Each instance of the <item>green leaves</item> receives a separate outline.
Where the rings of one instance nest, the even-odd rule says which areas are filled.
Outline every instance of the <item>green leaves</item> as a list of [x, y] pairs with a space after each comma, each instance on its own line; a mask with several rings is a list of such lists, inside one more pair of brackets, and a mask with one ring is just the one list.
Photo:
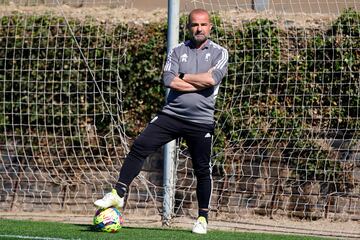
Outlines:
[[323, 148], [320, 144], [318, 139], [332, 138], [328, 134], [339, 134], [339, 138], [345, 132], [350, 136], [356, 135], [356, 130], [360, 124], [359, 113], [360, 91], [359, 86], [360, 52], [359, 48], [360, 44], [358, 30], [360, 26], [359, 13], [352, 10], [347, 10], [336, 20], [329, 31], [323, 31], [315, 29], [281, 29], [274, 23], [265, 19], [259, 19], [245, 23], [242, 29], [236, 29], [235, 36], [224, 36], [230, 55], [229, 75], [225, 81], [226, 86], [221, 89], [218, 97], [216, 118], [220, 127], [217, 132], [215, 155], [220, 157], [215, 160], [226, 164], [235, 159], [234, 151], [242, 156], [254, 149], [265, 148], [267, 155], [262, 157], [276, 155], [278, 150], [275, 146], [284, 146], [281, 155], [296, 170], [294, 177], [304, 180], [320, 180], [337, 177], [339, 171], [348, 165], [340, 164], [333, 150]]
[[351, 9], [347, 9], [333, 22], [331, 30], [333, 35], [344, 35], [358, 37], [360, 36], [360, 13], [350, 8]]
[[[360, 93], [360, 20], [359, 13], [350, 9], [339, 16], [327, 31], [316, 29], [281, 29], [276, 23], [266, 19], [257, 19], [245, 23], [241, 26], [231, 26], [231, 31], [226, 31], [227, 26], [218, 15], [213, 14], [213, 39], [229, 51], [229, 73], [221, 86], [216, 107], [217, 124], [214, 153], [220, 163], [232, 160], [231, 152], [254, 148], [265, 149], [270, 157], [277, 146], [283, 146], [281, 154], [289, 160], [289, 164], [307, 170], [297, 172], [299, 178], [306, 178], [305, 174], [311, 174], [311, 178], [321, 178], [325, 176], [319, 169], [331, 170], [343, 167], [334, 163], [332, 156], [328, 150], [324, 150], [314, 139], [327, 138], [326, 134], [341, 131], [353, 136], [360, 125], [359, 115]], [[82, 139], [74, 141], [74, 135], [87, 132], [86, 127], [95, 126], [97, 135], [106, 136], [114, 126], [111, 117], [123, 116], [128, 136], [133, 137], [137, 135], [156, 112], [163, 106], [165, 93], [161, 78], [166, 56], [166, 23], [152, 23], [141, 26], [135, 26], [123, 24], [113, 25], [102, 24], [90, 19], [81, 22], [73, 19], [69, 19], [75, 40], [63, 17], [53, 16], [29, 16], [13, 15], [0, 18], [0, 54], [6, 58], [0, 58], [0, 95], [3, 102], [0, 106], [0, 120], [3, 130], [19, 135], [29, 135], [34, 132], [43, 135], [49, 132], [53, 135], [70, 136], [65, 142], [69, 144], [81, 143]], [[186, 16], [180, 18], [180, 41], [187, 39]], [[82, 58], [80, 51], [85, 55], [89, 69]]]

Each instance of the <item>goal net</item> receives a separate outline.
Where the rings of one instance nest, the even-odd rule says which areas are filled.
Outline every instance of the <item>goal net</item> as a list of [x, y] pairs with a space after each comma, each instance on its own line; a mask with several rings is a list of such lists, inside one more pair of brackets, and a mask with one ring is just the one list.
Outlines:
[[[216, 111], [217, 127], [213, 144], [214, 153], [212, 159], [213, 168], [212, 217], [230, 223], [237, 221], [244, 229], [249, 223], [260, 224], [258, 219], [247, 219], [247, 215], [265, 216], [269, 219], [305, 219], [311, 221], [322, 219], [359, 221], [359, 160], [359, 91], [359, 44], [360, 25], [359, 4], [352, 1], [297, 1], [225, 1], [192, 1], [185, 6], [186, 12], [198, 7], [209, 9], [215, 12], [213, 35], [214, 40], [229, 50], [229, 74], [220, 87]], [[192, 214], [196, 216], [196, 198], [194, 191], [196, 184], [191, 168], [190, 157], [184, 143], [180, 148], [180, 158], [185, 161], [178, 161], [177, 201], [178, 205], [177, 214]], [[339, 231], [336, 227], [333, 232]], [[266, 223], [262, 217], [262, 223]]]
[[[212, 39], [229, 50], [229, 73], [222, 82], [216, 104], [216, 129], [213, 141], [212, 165], [213, 185], [210, 219], [219, 222], [217, 226], [263, 230], [259, 221], [265, 225], [278, 225], [277, 231], [291, 232], [296, 230], [289, 222], [297, 218], [313, 223], [326, 220], [356, 223], [360, 218], [360, 107], [360, 4], [356, 1], [226, 0], [185, 0], [180, 4], [180, 41], [187, 39], [186, 16], [193, 8], [204, 8], [211, 12], [213, 24]], [[166, 57], [166, 4], [135, 0], [81, 1], [35, 1], [2, 1], [0, 13], [0, 203], [3, 214], [39, 212], [43, 215], [57, 213], [92, 215], [94, 211], [93, 201], [108, 191], [117, 179], [119, 170], [132, 142], [165, 102], [161, 77]], [[159, 222], [162, 214], [163, 190], [163, 157], [160, 149], [146, 160], [143, 171], [131, 186], [125, 212], [129, 216], [149, 216]], [[177, 145], [176, 176], [173, 223], [197, 216], [196, 181], [186, 143], [180, 138]], [[342, 236], [359, 237], [360, 231], [353, 227], [345, 230], [330, 228], [324, 234], [344, 232]]]

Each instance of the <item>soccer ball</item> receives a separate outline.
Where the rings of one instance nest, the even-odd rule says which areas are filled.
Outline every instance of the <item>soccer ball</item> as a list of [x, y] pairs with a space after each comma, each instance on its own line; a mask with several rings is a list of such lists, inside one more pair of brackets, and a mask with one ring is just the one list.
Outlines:
[[111, 233], [118, 232], [121, 228], [124, 222], [122, 215], [119, 210], [114, 207], [109, 207], [111, 208], [102, 209], [98, 209], [95, 214], [93, 220], [94, 228], [96, 231], [111, 232]]

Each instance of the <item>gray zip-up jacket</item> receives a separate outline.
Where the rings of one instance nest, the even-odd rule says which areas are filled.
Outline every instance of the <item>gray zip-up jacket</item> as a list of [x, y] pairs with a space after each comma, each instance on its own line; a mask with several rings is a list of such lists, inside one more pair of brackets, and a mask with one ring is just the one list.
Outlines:
[[208, 39], [204, 46], [200, 49], [196, 49], [193, 45], [191, 41], [187, 41], [180, 44], [175, 47], [169, 52], [164, 69], [163, 80], [165, 87], [169, 88], [171, 82], [180, 72], [189, 74], [204, 73], [209, 71], [213, 67], [212, 76], [215, 81], [215, 86], [194, 92], [183, 92], [170, 89], [167, 99], [167, 102], [162, 111], [167, 114], [192, 122], [206, 124], [214, 124], [214, 116], [215, 100], [222, 78], [227, 74], [228, 56], [228, 51], [224, 48]]

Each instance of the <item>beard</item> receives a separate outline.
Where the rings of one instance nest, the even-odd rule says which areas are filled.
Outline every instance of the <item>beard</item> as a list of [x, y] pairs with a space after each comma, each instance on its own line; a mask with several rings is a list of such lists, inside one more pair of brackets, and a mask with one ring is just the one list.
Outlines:
[[196, 45], [200, 45], [205, 42], [208, 38], [206, 35], [202, 34], [196, 34], [198, 35], [193, 35], [193, 40]]

